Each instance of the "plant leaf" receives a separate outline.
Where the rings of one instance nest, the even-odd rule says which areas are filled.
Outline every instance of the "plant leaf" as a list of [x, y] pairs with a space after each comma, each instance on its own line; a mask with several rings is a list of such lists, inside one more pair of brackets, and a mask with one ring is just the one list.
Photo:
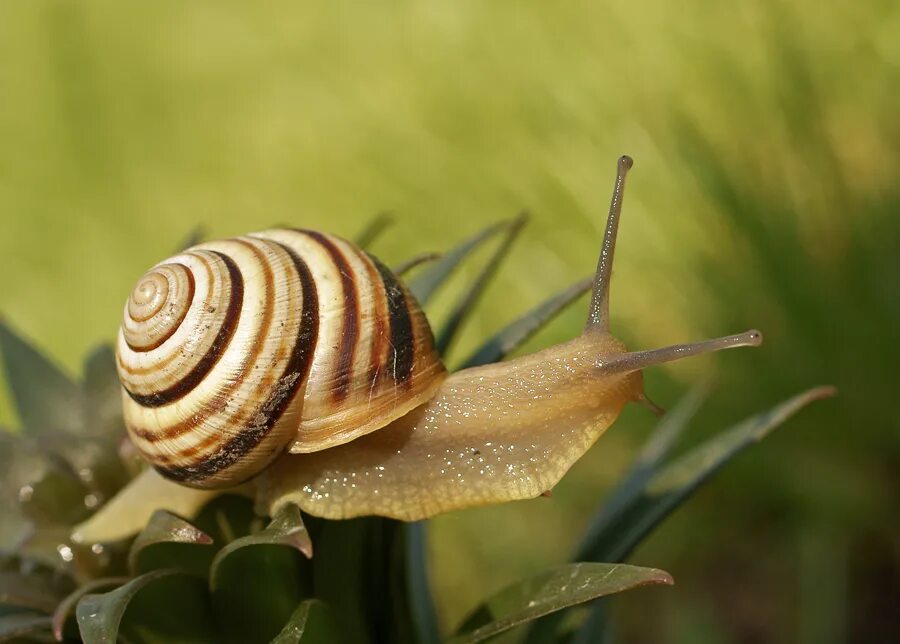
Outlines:
[[218, 569], [224, 559], [239, 549], [256, 545], [273, 545], [288, 546], [295, 549], [309, 559], [313, 556], [312, 543], [302, 517], [299, 507], [292, 504], [285, 504], [272, 519], [269, 525], [259, 533], [246, 536], [233, 541], [221, 549], [214, 559], [210, 574], [211, 587], [216, 588]]
[[298, 508], [288, 504], [278, 512], [267, 528], [258, 533], [237, 539], [224, 547], [215, 557], [210, 569], [210, 585], [215, 613], [229, 642], [268, 641], [280, 632], [300, 602], [312, 594], [311, 564], [307, 560], [312, 554], [312, 545]]
[[452, 309], [441, 329], [436, 335], [435, 346], [440, 355], [445, 355], [466, 318], [471, 314], [478, 299], [484, 291], [491, 279], [496, 273], [502, 261], [509, 252], [513, 243], [527, 221], [527, 215], [524, 213], [507, 224], [506, 231], [501, 243], [494, 252], [487, 263], [482, 269]]
[[669, 574], [660, 570], [620, 564], [588, 563], [575, 563], [554, 568], [506, 588], [477, 607], [457, 630], [457, 635], [450, 640], [454, 644], [466, 644], [482, 641], [517, 626], [554, 612], [607, 595], [650, 584], [663, 584], [670, 585], [674, 582]]
[[8, 383], [16, 409], [25, 431], [34, 435], [50, 434], [60, 432], [75, 432], [81, 427], [82, 413], [80, 388], [54, 364], [33, 346], [11, 330], [4, 322], [0, 321], [0, 349]]
[[31, 612], [17, 612], [0, 615], [0, 642], [4, 642], [48, 630], [50, 627], [51, 618], [45, 615]]
[[437, 644], [440, 640], [440, 632], [436, 610], [432, 596], [428, 575], [426, 541], [428, 524], [424, 521], [401, 524], [404, 539], [405, 565], [405, 581], [408, 615], [416, 635], [416, 641], [422, 644]]
[[489, 239], [503, 230], [511, 224], [507, 221], [502, 221], [491, 225], [467, 239], [442, 255], [441, 259], [425, 271], [409, 282], [408, 287], [420, 304], [424, 306], [434, 294], [446, 281], [463, 260]]
[[364, 249], [368, 248], [383, 232], [393, 224], [393, 217], [387, 212], [377, 213], [374, 218], [369, 221], [361, 232], [356, 236], [355, 241], [356, 245]]
[[169, 641], [176, 633], [184, 640], [215, 641], [206, 593], [202, 581], [192, 576], [173, 570], [156, 570], [135, 578], [116, 589], [102, 594], [88, 594], [81, 597], [76, 606], [76, 617], [81, 636], [86, 644], [111, 644], [117, 641], [120, 629], [136, 631], [142, 636], [127, 638], [144, 641], [155, 637], [159, 641]]
[[177, 558], [177, 552], [185, 550], [181, 547], [173, 553], [171, 548], [165, 549], [166, 546], [209, 545], [214, 542], [211, 537], [184, 519], [164, 510], [156, 510], [147, 525], [136, 538], [131, 547], [128, 560], [131, 574], [136, 575], [152, 568], [172, 568], [200, 574], [204, 574], [212, 559], [212, 552], [208, 558], [200, 556], [196, 548], [189, 548], [186, 557]]
[[595, 544], [606, 539], [611, 527], [625, 511], [638, 500], [651, 477], [657, 472], [663, 460], [669, 453], [676, 440], [681, 436], [709, 394], [711, 386], [707, 381], [696, 386], [680, 400], [678, 404], [661, 419], [651, 437], [646, 443], [631, 469], [620, 481], [603, 502], [599, 512], [595, 516], [585, 534], [573, 560], [609, 561], [608, 554], [598, 550]]
[[521, 317], [506, 326], [486, 342], [463, 362], [460, 369], [473, 367], [500, 361], [520, 346], [575, 300], [590, 289], [594, 279], [590, 277], [580, 281], [561, 292], [549, 298]]
[[205, 227], [197, 225], [175, 246], [175, 252], [180, 253], [202, 242], [206, 234]]
[[287, 623], [278, 635], [272, 640], [271, 644], [332, 644], [345, 641], [335, 616], [327, 604], [317, 599], [310, 599], [302, 602], [292, 614]]
[[349, 642], [367, 642], [375, 628], [371, 621], [374, 615], [383, 620], [389, 618], [385, 603], [393, 592], [371, 593], [372, 589], [367, 586], [367, 580], [378, 579], [383, 585], [385, 577], [379, 567], [384, 565], [386, 553], [373, 548], [373, 533], [377, 533], [387, 520], [377, 517], [366, 517], [339, 521], [317, 520], [314, 525], [317, 549], [313, 564], [316, 597], [328, 603], [340, 617]]
[[116, 368], [114, 349], [111, 345], [105, 344], [97, 347], [89, 353], [84, 362], [84, 379], [82, 385], [86, 412], [85, 433], [92, 436], [119, 439], [124, 428], [122, 417], [121, 387]]
[[52, 631], [56, 640], [62, 642], [67, 621], [69, 620], [78, 601], [85, 595], [106, 588], [120, 586], [128, 582], [130, 578], [124, 577], [111, 577], [92, 580], [79, 587], [63, 599], [52, 612]]
[[441, 254], [434, 252], [426, 252], [414, 256], [399, 264], [395, 267], [391, 267], [391, 271], [397, 276], [401, 276], [413, 269], [425, 263], [435, 261], [441, 258]]
[[638, 543], [701, 485], [746, 447], [759, 441], [801, 409], [816, 400], [831, 396], [835, 393], [833, 387], [818, 387], [802, 393], [719, 434], [658, 470], [646, 483], [640, 495], [608, 521], [604, 531], [579, 552], [593, 559], [620, 561], [627, 557]]

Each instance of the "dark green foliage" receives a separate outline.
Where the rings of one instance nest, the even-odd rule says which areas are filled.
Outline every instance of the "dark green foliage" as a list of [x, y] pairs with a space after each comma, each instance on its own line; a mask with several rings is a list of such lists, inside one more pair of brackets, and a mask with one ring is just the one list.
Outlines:
[[[5, 553], [0, 568], [0, 641], [12, 638], [83, 640], [87, 642], [276, 642], [280, 644], [338, 642], [435, 644], [443, 639], [431, 594], [426, 555], [427, 523], [405, 523], [374, 517], [335, 522], [304, 516], [290, 504], [270, 519], [255, 515], [250, 499], [229, 494], [212, 500], [193, 518], [157, 512], [138, 536], [126, 543], [95, 546], [70, 542], [69, 531], [134, 475], [133, 457], [120, 448], [123, 435], [113, 354], [109, 347], [98, 348], [85, 362], [83, 383], [74, 382], [5, 325], [0, 324], [0, 350], [23, 427], [22, 434], [0, 433], [0, 550]], [[599, 511], [573, 562], [519, 582], [477, 605], [462, 625], [452, 631], [452, 642], [478, 642], [531, 622], [534, 626], [526, 636], [530, 642], [594, 641], [608, 633], [608, 618], [597, 602], [578, 632], [561, 631], [563, 609], [642, 585], [673, 583], [664, 571], [620, 564], [638, 543], [727, 461], [814, 399], [829, 394], [825, 388], [807, 392], [716, 436], [673, 460], [665, 459], [706, 395], [705, 389], [693, 392], [664, 420], [633, 468]], [[522, 217], [489, 227], [446, 253], [413, 281], [411, 287], [424, 302], [443, 285], [463, 259], [491, 237], [502, 235], [499, 245], [460, 296], [438, 334], [438, 347], [447, 350], [513, 243], [524, 222]], [[502, 360], [590, 286], [584, 280], [559, 293], [502, 329], [464, 362], [467, 367]], [[387, 222], [378, 220], [364, 235], [370, 242]]]

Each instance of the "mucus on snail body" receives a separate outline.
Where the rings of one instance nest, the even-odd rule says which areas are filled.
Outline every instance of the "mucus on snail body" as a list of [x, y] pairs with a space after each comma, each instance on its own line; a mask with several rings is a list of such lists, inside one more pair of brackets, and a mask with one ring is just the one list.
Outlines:
[[[621, 157], [586, 325], [581, 336], [524, 357], [448, 374], [437, 355], [427, 320], [409, 290], [376, 259], [341, 238], [305, 230], [275, 229], [228, 240], [203, 243], [157, 265], [139, 280], [127, 303], [116, 349], [126, 424], [137, 451], [166, 479], [195, 488], [226, 489], [247, 482], [263, 511], [272, 512], [291, 502], [310, 514], [331, 518], [378, 515], [413, 521], [458, 508], [535, 497], [552, 488], [577, 459], [599, 438], [629, 401], [650, 404], [643, 391], [642, 368], [697, 354], [762, 342], [757, 330], [704, 342], [630, 353], [609, 331], [609, 285], [625, 179], [632, 159]], [[168, 486], [151, 469], [135, 487]]]

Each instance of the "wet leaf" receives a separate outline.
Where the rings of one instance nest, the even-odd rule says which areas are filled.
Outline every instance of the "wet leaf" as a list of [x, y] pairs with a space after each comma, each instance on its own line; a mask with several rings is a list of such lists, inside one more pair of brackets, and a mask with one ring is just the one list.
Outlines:
[[658, 470], [646, 483], [640, 494], [606, 521], [604, 530], [579, 552], [592, 559], [620, 561], [627, 557], [637, 544], [701, 485], [745, 448], [759, 441], [797, 412], [812, 402], [833, 395], [835, 390], [830, 387], [819, 387], [800, 394], [771, 409], [751, 417], [738, 425], [719, 434]]
[[312, 595], [311, 565], [306, 559], [312, 555], [312, 545], [298, 508], [289, 504], [278, 512], [267, 528], [258, 533], [237, 539], [224, 547], [214, 558], [210, 571], [210, 585], [215, 613], [229, 641], [245, 643], [268, 641], [279, 633], [300, 602]]
[[196, 548], [186, 546], [209, 545], [213, 543], [211, 537], [184, 519], [164, 510], [156, 510], [147, 525], [136, 538], [131, 547], [129, 555], [129, 569], [133, 575], [152, 569], [167, 568], [204, 575], [213, 557], [213, 552], [210, 548], [205, 554]]
[[0, 642], [10, 641], [11, 640], [24, 637], [45, 631], [49, 631], [51, 618], [45, 615], [31, 612], [18, 612], [0, 615]]
[[87, 518], [91, 511], [86, 502], [89, 493], [80, 480], [67, 464], [58, 459], [48, 460], [47, 466], [39, 478], [19, 488], [19, 502], [22, 514], [40, 526], [51, 526], [70, 525]]
[[17, 411], [25, 431], [34, 435], [62, 432], [75, 432], [80, 429], [82, 418], [82, 404], [80, 388], [53, 363], [32, 345], [11, 330], [4, 322], [0, 321], [0, 350], [9, 388]]
[[580, 281], [561, 292], [549, 298], [527, 313], [502, 329], [485, 343], [463, 362], [460, 369], [473, 367], [500, 361], [519, 347], [569, 305], [591, 288], [593, 281], [592, 277]]
[[425, 271], [409, 282], [408, 287], [420, 304], [424, 306], [434, 294], [446, 281], [465, 258], [493, 236], [498, 234], [511, 224], [506, 221], [501, 221], [485, 228], [442, 255], [440, 259]]
[[356, 236], [355, 241], [356, 245], [364, 249], [368, 248], [383, 232], [393, 224], [393, 218], [389, 213], [383, 212], [376, 215], [373, 219], [369, 221], [361, 232]]
[[[812, 401], [833, 394], [832, 388], [813, 389], [716, 436], [668, 465], [662, 463], [674, 443], [683, 432], [708, 394], [708, 385], [700, 385], [689, 394], [661, 421], [658, 429], [642, 451], [634, 467], [606, 501], [590, 527], [575, 556], [579, 560], [621, 562], [670, 513], [689, 497], [697, 488], [744, 448], [759, 440], [794, 413]], [[525, 641], [532, 644], [555, 639], [561, 619], [559, 615], [552, 615], [535, 623]], [[608, 624], [598, 604], [582, 628], [586, 633], [578, 633], [582, 641], [598, 641]], [[673, 478], [681, 477], [682, 485], [672, 485]], [[660, 480], [666, 490], [660, 489]], [[656, 486], [658, 493], [650, 492]]]
[[340, 629], [337, 617], [327, 604], [317, 599], [311, 599], [301, 602], [279, 634], [272, 640], [272, 644], [334, 644], [346, 641]]
[[450, 640], [455, 644], [466, 644], [485, 640], [505, 631], [553, 612], [611, 594], [650, 584], [673, 584], [672, 577], [662, 570], [619, 564], [589, 563], [576, 563], [558, 567], [508, 587], [492, 597], [476, 608], [458, 629], [455, 637]]
[[111, 644], [117, 641], [120, 628], [128, 641], [172, 641], [176, 636], [179, 641], [217, 642], [205, 586], [201, 579], [172, 570], [156, 570], [137, 577], [117, 589], [101, 594], [87, 594], [77, 602], [76, 617], [81, 636], [86, 644]]
[[[129, 581], [129, 577], [112, 577], [93, 580], [84, 584], [72, 592], [59, 603], [52, 612], [52, 631], [57, 641], [63, 641], [67, 625], [71, 618], [74, 618], [73, 612], [77, 603], [83, 596], [101, 590], [121, 586]], [[74, 628], [77, 630], [77, 624]]]
[[439, 354], [445, 355], [456, 336], [463, 323], [473, 311], [477, 301], [509, 252], [513, 243], [527, 221], [527, 217], [524, 213], [505, 226], [505, 233], [501, 243], [494, 252], [487, 263], [481, 270], [451, 310], [441, 329], [436, 335], [435, 346]]

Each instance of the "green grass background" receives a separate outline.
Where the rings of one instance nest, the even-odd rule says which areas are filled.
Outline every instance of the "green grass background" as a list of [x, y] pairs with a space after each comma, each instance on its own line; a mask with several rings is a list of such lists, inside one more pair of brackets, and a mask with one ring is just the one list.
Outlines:
[[[378, 211], [393, 211], [397, 223], [372, 249], [388, 262], [443, 248], [486, 224], [528, 208], [532, 221], [457, 347], [457, 358], [506, 320], [593, 269], [617, 156], [626, 151], [637, 160], [628, 188], [613, 291], [613, 329], [633, 347], [649, 347], [759, 327], [766, 346], [651, 371], [647, 389], [662, 405], [672, 405], [692, 382], [716, 373], [717, 392], [692, 433], [695, 440], [812, 384], [836, 383], [841, 395], [810, 410], [736, 463], [663, 527], [632, 559], [672, 571], [679, 586], [618, 599], [623, 639], [638, 642], [804, 642], [877, 641], [895, 633], [900, 587], [898, 358], [900, 337], [900, 7], [890, 2], [825, 3], [797, 1], [645, 3], [395, 2], [380, 3], [72, 2], [3, 2], [0, 9], [0, 315], [75, 374], [88, 347], [113, 337], [127, 291], [143, 270], [168, 254], [199, 224], [213, 238], [287, 222], [352, 236]], [[624, 417], [547, 499], [451, 514], [433, 521], [431, 556], [442, 617], [452, 624], [486, 592], [567, 557], [603, 493], [623, 471], [653, 420], [636, 408]], [[533, 341], [532, 348], [572, 336], [582, 323], [582, 304]], [[5, 391], [0, 386], [0, 424], [16, 425]], [[428, 312], [439, 320], [449, 297]]]

